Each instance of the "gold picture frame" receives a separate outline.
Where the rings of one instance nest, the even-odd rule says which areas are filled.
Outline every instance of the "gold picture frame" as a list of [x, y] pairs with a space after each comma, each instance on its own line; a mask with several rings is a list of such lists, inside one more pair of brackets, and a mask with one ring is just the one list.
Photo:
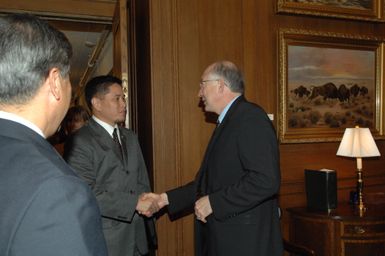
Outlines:
[[370, 128], [375, 138], [383, 138], [384, 132], [384, 114], [383, 107], [384, 92], [383, 88], [384, 74], [383, 68], [384, 54], [384, 39], [373, 37], [303, 30], [281, 29], [279, 33], [279, 82], [280, 86], [279, 115], [279, 138], [282, 143], [297, 143], [316, 142], [339, 141], [346, 127], [362, 126]]
[[320, 0], [316, 1], [310, 0], [277, 0], [277, 13], [290, 13], [306, 15], [321, 16], [349, 19], [373, 21], [384, 22], [384, 10], [385, 0], [372, 0], [340, 1]]

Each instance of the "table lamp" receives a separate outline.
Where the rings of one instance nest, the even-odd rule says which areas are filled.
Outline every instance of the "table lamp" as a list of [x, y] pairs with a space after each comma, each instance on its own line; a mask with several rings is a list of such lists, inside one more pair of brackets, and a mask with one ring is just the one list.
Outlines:
[[366, 209], [363, 202], [363, 190], [362, 167], [362, 157], [373, 157], [380, 156], [380, 153], [372, 136], [369, 128], [361, 128], [357, 126], [354, 128], [346, 128], [342, 139], [337, 152], [337, 156], [355, 157], [357, 161], [357, 183], [358, 203], [358, 207], [361, 213]]

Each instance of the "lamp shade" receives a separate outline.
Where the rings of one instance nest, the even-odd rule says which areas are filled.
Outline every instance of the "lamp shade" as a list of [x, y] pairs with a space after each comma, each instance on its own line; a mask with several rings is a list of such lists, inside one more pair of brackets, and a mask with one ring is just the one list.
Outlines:
[[380, 153], [372, 136], [369, 128], [361, 128], [355, 127], [357, 128], [346, 128], [342, 140], [338, 149], [337, 154], [339, 156], [352, 157], [356, 157], [360, 158], [365, 157], [371, 157], [380, 156]]

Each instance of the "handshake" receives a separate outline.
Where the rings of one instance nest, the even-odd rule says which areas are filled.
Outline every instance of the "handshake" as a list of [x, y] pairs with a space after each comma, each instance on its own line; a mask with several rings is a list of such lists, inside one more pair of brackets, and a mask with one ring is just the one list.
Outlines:
[[150, 193], [144, 193], [139, 196], [139, 197], [136, 208], [137, 212], [147, 217], [151, 217], [153, 214], [157, 212], [165, 206], [169, 204], [167, 194], [165, 193], [160, 194]]
[[[165, 206], [169, 204], [168, 197], [166, 193], [157, 194], [153, 193], [143, 193], [139, 198], [137, 203], [136, 210], [141, 214], [147, 217], [151, 217], [153, 214], [157, 212]], [[201, 221], [205, 223], [207, 222], [206, 217], [210, 215], [213, 211], [210, 203], [209, 196], [206, 195], [198, 199], [195, 203], [195, 207], [194, 207], [196, 218]]]

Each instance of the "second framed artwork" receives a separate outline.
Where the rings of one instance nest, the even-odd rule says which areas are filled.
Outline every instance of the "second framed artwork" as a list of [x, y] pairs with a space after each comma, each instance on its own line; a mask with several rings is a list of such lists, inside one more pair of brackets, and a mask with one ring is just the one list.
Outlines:
[[286, 13], [303, 14], [317, 16], [323, 16], [341, 18], [349, 19], [364, 20], [384, 22], [384, 0], [315, 0], [277, 0], [277, 11], [280, 13]]
[[383, 84], [384, 78], [384, 41], [378, 38], [312, 31], [282, 29], [279, 33], [279, 73], [280, 89], [279, 138], [282, 143], [292, 143], [315, 142], [337, 141], [341, 139], [345, 128], [358, 126], [370, 128], [375, 137], [380, 139], [384, 134], [384, 112], [383, 108], [384, 92]]

